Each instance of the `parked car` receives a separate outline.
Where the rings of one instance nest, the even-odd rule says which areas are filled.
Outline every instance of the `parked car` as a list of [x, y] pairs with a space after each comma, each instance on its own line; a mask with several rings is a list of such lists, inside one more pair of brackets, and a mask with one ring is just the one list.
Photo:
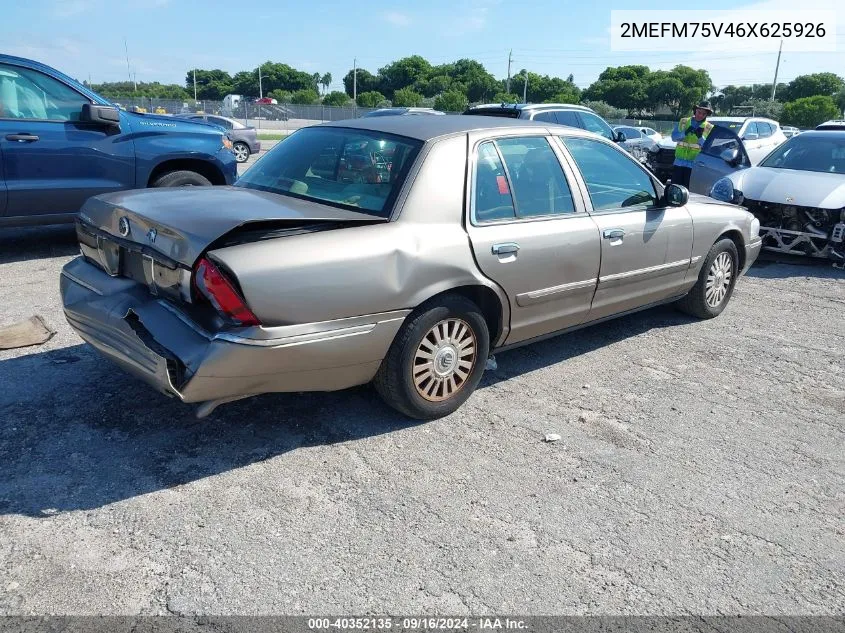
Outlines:
[[845, 130], [815, 131], [804, 132], [780, 145], [756, 165], [752, 165], [744, 145], [732, 131], [723, 129], [711, 134], [693, 168], [690, 181], [690, 190], [746, 207], [760, 222], [764, 249], [777, 252], [797, 254], [829, 259], [839, 266], [845, 265]]
[[800, 129], [796, 127], [792, 126], [782, 126], [781, 129], [783, 133], [786, 138], [790, 138], [793, 136], [800, 134]]
[[237, 167], [231, 143], [219, 129], [166, 116], [133, 113], [122, 110], [59, 71], [34, 61], [0, 54], [0, 215], [0, 225], [45, 224], [72, 221], [87, 198], [99, 194], [137, 188], [232, 184], [237, 179]]
[[60, 290], [67, 319], [81, 337], [123, 368], [183, 402], [204, 402], [197, 413], [204, 415], [222, 402], [267, 392], [330, 391], [372, 382], [387, 403], [410, 417], [429, 419], [453, 413], [479, 384], [491, 351], [511, 348], [654, 305], [672, 303], [700, 318], [714, 318], [726, 308], [738, 279], [759, 254], [758, 222], [741, 207], [690, 194], [678, 185], [665, 188], [625, 151], [598, 135], [569, 127], [520, 120], [456, 116], [395, 116], [338, 121], [300, 129], [265, 154], [233, 187], [115, 193], [88, 200], [77, 226], [82, 255], [64, 266]]
[[660, 141], [663, 137], [661, 133], [649, 127], [638, 127], [637, 129], [645, 136], [651, 139], [656, 143]]
[[596, 133], [614, 142], [622, 143], [618, 136], [607, 122], [589, 107], [573, 104], [487, 104], [469, 107], [463, 114], [501, 117], [533, 120], [579, 128]]
[[817, 130], [845, 130], [845, 120], [830, 120], [821, 124], [816, 127]]
[[638, 159], [645, 160], [648, 151], [657, 144], [655, 141], [641, 132], [637, 127], [619, 125], [613, 126], [613, 130], [617, 133], [617, 137], [622, 147], [628, 151]]
[[[752, 164], [756, 164], [773, 149], [785, 141], [786, 137], [777, 122], [770, 119], [755, 117], [708, 117], [708, 121], [712, 122], [715, 126], [731, 130], [740, 138], [748, 156]], [[648, 151], [647, 162], [650, 169], [664, 182], [671, 177], [675, 154], [676, 143], [670, 136], [664, 138]]]
[[258, 138], [256, 128], [252, 126], [247, 126], [234, 119], [218, 115], [188, 114], [190, 115], [178, 115], [189, 120], [220, 126], [227, 131], [227, 135], [233, 144], [233, 152], [238, 163], [246, 163], [252, 154], [260, 153], [261, 144]]
[[368, 117], [394, 116], [409, 115], [444, 115], [445, 113], [432, 108], [412, 107], [393, 107], [389, 108], [382, 108], [368, 112], [361, 117]]
[[265, 97], [254, 98], [253, 103], [257, 104], [272, 105], [276, 105], [279, 103], [275, 98]]

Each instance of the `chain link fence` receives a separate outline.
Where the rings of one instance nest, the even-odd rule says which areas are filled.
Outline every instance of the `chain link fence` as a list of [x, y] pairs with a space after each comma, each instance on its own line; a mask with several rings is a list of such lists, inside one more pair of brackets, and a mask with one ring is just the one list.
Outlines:
[[[297, 127], [301, 127], [302, 123], [334, 121], [357, 118], [376, 109], [354, 106], [336, 106], [289, 104], [260, 104], [242, 100], [233, 107], [225, 102], [208, 100], [188, 101], [148, 98], [112, 99], [124, 109], [156, 114], [171, 115], [198, 113], [221, 115], [236, 119], [247, 125], [268, 129], [279, 130]], [[662, 120], [608, 119], [609, 124], [652, 128], [665, 136], [671, 133], [676, 121]], [[293, 120], [298, 124], [292, 126], [284, 125]]]

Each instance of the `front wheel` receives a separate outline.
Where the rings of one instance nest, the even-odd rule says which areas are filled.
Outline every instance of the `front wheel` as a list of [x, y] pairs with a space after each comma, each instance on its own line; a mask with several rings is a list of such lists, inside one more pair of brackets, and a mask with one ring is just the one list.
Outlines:
[[685, 297], [678, 302], [678, 308], [687, 313], [702, 319], [707, 319], [716, 317], [725, 309], [732, 295], [739, 272], [739, 260], [737, 248], [732, 240], [725, 238], [715, 243], [711, 248], [704, 262], [697, 282]]
[[461, 296], [447, 295], [421, 307], [410, 315], [398, 334], [382, 363], [374, 381], [375, 388], [388, 405], [409, 416], [418, 419], [434, 419], [451, 414], [469, 398], [481, 379], [489, 352], [489, 331], [482, 313], [474, 303]]
[[196, 172], [187, 170], [179, 170], [166, 173], [158, 177], [151, 183], [151, 187], [168, 187], [191, 186], [210, 186], [213, 184], [209, 180], [202, 175]]

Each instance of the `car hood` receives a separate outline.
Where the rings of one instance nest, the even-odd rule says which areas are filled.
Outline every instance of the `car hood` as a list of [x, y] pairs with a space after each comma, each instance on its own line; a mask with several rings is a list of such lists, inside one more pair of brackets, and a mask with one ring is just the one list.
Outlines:
[[[213, 186], [132, 190], [92, 197], [85, 204], [78, 215], [81, 221], [103, 232], [157, 251], [171, 260], [190, 267], [208, 247], [237, 229], [260, 227], [262, 231], [311, 227], [319, 223], [339, 224], [344, 225], [365, 223], [388, 222], [386, 218], [286, 196], [239, 187]], [[129, 234], [121, 233], [120, 225], [124, 217], [129, 229]]]
[[125, 111], [123, 115], [127, 117], [133, 130], [140, 132], [148, 131], [204, 133], [209, 134], [220, 135], [225, 131], [222, 127], [175, 117], [149, 114], [137, 113]]
[[734, 173], [731, 177], [735, 187], [741, 191], [746, 199], [774, 203], [833, 209], [845, 208], [845, 174], [838, 174], [804, 171], [765, 167], [753, 167]]

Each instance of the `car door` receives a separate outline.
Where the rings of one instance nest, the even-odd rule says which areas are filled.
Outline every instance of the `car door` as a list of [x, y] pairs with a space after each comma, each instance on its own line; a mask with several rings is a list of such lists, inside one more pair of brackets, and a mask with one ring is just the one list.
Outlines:
[[751, 163], [744, 144], [734, 132], [726, 127], [715, 126], [709, 135], [694, 162], [690, 177], [689, 191], [709, 196], [712, 185], [721, 178], [740, 169], [750, 167]]
[[1, 218], [4, 214], [6, 206], [7, 196], [5, 181], [3, 174], [4, 173], [3, 164], [3, 155], [2, 148], [0, 148], [0, 216]]
[[663, 204], [656, 185], [650, 174], [625, 152], [613, 144], [595, 139], [576, 136], [561, 136], [560, 140], [578, 171], [590, 214], [598, 226], [601, 237], [601, 261], [598, 285], [588, 318], [593, 321], [663, 300], [680, 294], [690, 264], [693, 232], [692, 219], [686, 207], [670, 207]]
[[752, 165], [757, 164], [768, 151], [764, 146], [765, 141], [761, 136], [761, 132], [756, 121], [750, 121], [746, 126], [745, 130], [741, 134], [742, 141], [747, 154], [751, 161]]
[[597, 226], [586, 212], [582, 198], [570, 170], [561, 164], [560, 151], [544, 136], [516, 136], [492, 138], [481, 132], [469, 135], [472, 154], [467, 228], [476, 260], [482, 272], [505, 290], [510, 302], [511, 321], [507, 344], [523, 341], [580, 324], [587, 319], [597, 282], [600, 263], [600, 241]]
[[34, 70], [11, 64], [0, 64], [0, 150], [3, 154], [3, 170], [7, 191], [6, 216], [61, 215], [76, 213], [85, 200], [94, 195], [134, 187], [134, 143], [117, 128], [81, 122], [80, 117], [83, 105], [92, 101], [57, 79]]

